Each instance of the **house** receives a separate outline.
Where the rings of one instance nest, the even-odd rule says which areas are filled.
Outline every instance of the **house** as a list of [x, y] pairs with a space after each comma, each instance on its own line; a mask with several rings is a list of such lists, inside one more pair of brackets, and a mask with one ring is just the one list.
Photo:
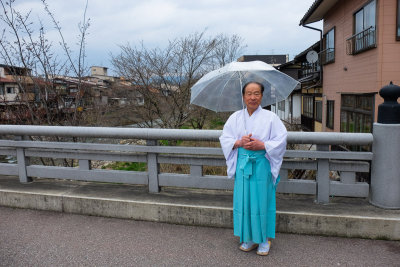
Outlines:
[[[31, 74], [31, 70], [27, 68], [12, 66], [8, 65], [0, 64], [0, 104], [5, 105], [18, 105], [25, 101], [33, 101], [34, 97], [34, 93], [32, 91], [33, 80]], [[21, 89], [23, 86], [24, 90]]]
[[[293, 60], [281, 65], [276, 68], [286, 74], [299, 81], [300, 86], [293, 91], [289, 98], [285, 100], [285, 114], [290, 114], [290, 118], [279, 116], [284, 120], [290, 123], [290, 124], [301, 125], [300, 129], [307, 131], [321, 131], [322, 127], [322, 75], [318, 55], [320, 51], [320, 41], [318, 41], [299, 54], [295, 56]], [[281, 102], [275, 112], [279, 115], [284, 111], [279, 110], [283, 105]]]
[[285, 63], [289, 61], [289, 55], [285, 54], [287, 55], [244, 55], [237, 59], [238, 62], [244, 62], [255, 61], [257, 60], [262, 61], [275, 67]]
[[[319, 53], [319, 60], [322, 65], [322, 95], [319, 106], [314, 102], [312, 110], [318, 114], [313, 116], [321, 116], [321, 131], [350, 132], [372, 132], [372, 123], [377, 121], [377, 107], [384, 101], [377, 92], [391, 81], [395, 84], [400, 84], [400, 0], [316, 0], [309, 9], [301, 20], [299, 25], [307, 27], [311, 23], [323, 20], [322, 44], [323, 48]], [[303, 97], [303, 111], [307, 108], [305, 99]]]
[[12, 123], [17, 120], [23, 120], [30, 116], [26, 106], [28, 102], [34, 102], [34, 94], [32, 91], [32, 87], [33, 81], [31, 75], [31, 70], [27, 68], [12, 66], [10, 65], [0, 64], [0, 123]]
[[[280, 119], [294, 126], [301, 126], [301, 120], [301, 86], [297, 86], [293, 91], [288, 98], [278, 103], [271, 106], [271, 110], [278, 115]], [[301, 63], [295, 60], [287, 62], [275, 67], [280, 71], [291, 77], [298, 81], [301, 76]]]
[[95, 82], [99, 85], [105, 86], [109, 86], [110, 84], [119, 80], [119, 77], [109, 76], [108, 73], [108, 69], [107, 67], [97, 66], [91, 66], [90, 69], [90, 75], [91, 76], [87, 77], [90, 81]]
[[321, 50], [321, 42], [318, 41], [302, 52], [293, 59], [301, 64], [301, 73], [299, 81], [301, 86], [302, 101], [301, 116], [301, 128], [306, 131], [322, 131], [322, 71], [320, 62], [318, 59], [318, 55]]
[[19, 84], [22, 85], [27, 85], [32, 83], [30, 77], [31, 70], [26, 68], [19, 67], [1, 64], [0, 65], [0, 103], [4, 104], [8, 104], [20, 102], [24, 97], [21, 92]]
[[14, 80], [0, 76], [0, 104], [3, 103], [13, 102], [17, 100], [19, 92], [18, 85]]
[[[284, 120], [292, 124], [301, 125], [301, 129], [308, 131], [318, 131], [319, 127], [318, 120], [315, 115], [315, 103], [319, 101], [322, 93], [321, 84], [321, 73], [318, 61], [310, 61], [307, 57], [310, 52], [318, 53], [320, 50], [319, 42], [317, 42], [299, 54], [295, 56], [293, 60], [281, 65], [276, 68], [286, 74], [299, 81], [300, 84], [285, 101], [289, 102], [290, 116], [290, 120], [285, 118]], [[287, 109], [288, 103], [285, 103], [285, 109], [287, 114]], [[292, 73], [295, 69], [298, 73]], [[278, 114], [280, 113], [278, 104]]]

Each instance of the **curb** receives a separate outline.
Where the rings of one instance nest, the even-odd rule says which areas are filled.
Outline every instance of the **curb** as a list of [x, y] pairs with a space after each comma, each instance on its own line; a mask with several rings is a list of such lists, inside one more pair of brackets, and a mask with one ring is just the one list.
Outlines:
[[[215, 227], [232, 228], [232, 208], [213, 206], [172, 203], [152, 201], [124, 200], [113, 198], [89, 197], [77, 196], [70, 192], [56, 193], [47, 193], [27, 192], [15, 190], [0, 190], [0, 206], [53, 211], [78, 214], [158, 222], [177, 224]], [[400, 240], [400, 217], [365, 216], [349, 215], [336, 215], [313, 212], [303, 212], [281, 211], [277, 210], [277, 232], [288, 233], [363, 238], [393, 240]]]

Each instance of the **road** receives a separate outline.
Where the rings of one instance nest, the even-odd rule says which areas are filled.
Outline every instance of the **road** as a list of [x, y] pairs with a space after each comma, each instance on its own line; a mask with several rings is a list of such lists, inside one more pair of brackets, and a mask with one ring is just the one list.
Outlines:
[[232, 235], [232, 229], [198, 227], [89, 216], [43, 211], [38, 211], [0, 207], [0, 266], [400, 266], [400, 242], [392, 241], [299, 235], [278, 233], [272, 244], [270, 255], [264, 257], [256, 255], [255, 251], [245, 253], [238, 249], [238, 239]]

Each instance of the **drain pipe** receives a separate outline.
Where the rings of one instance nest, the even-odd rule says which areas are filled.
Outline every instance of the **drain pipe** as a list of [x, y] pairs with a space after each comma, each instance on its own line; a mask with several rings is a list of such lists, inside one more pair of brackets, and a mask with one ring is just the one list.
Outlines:
[[[315, 30], [320, 32], [320, 47], [319, 66], [320, 64], [319, 68], [320, 86], [322, 87], [323, 82], [322, 69], [322, 63], [321, 56], [322, 56], [320, 53], [322, 52], [323, 48], [323, 34], [321, 29], [320, 29], [305, 25], [302, 25], [302, 26], [310, 29]], [[322, 91], [322, 123], [321, 121], [322, 127], [322, 131], [325, 131], [326, 129], [326, 121], [324, 124], [324, 118], [326, 117], [326, 113], [327, 111], [325, 110], [326, 104], [326, 96], [325, 96]]]
[[[322, 38], [323, 34], [323, 33], [321, 29], [315, 28], [310, 26], [304, 25], [300, 25], [302, 26], [310, 29], [315, 30], [320, 32], [320, 53], [322, 52], [323, 48], [323, 42], [322, 44], [323, 36]], [[320, 82], [322, 87], [322, 79], [323, 81], [322, 74], [322, 68], [321, 59], [320, 62]]]

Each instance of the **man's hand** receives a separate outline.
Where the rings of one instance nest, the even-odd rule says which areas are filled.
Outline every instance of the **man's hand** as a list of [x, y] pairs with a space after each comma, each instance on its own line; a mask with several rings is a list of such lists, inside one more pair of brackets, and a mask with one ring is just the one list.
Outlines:
[[264, 143], [261, 141], [257, 139], [250, 137], [252, 136], [251, 132], [249, 135], [242, 136], [242, 138], [241, 139], [236, 141], [234, 145], [234, 148], [242, 147], [249, 150], [261, 150], [265, 149]]
[[243, 147], [246, 143], [250, 142], [250, 139], [252, 134], [248, 134], [250, 135], [241, 136], [243, 137], [241, 139], [236, 141], [234, 145], [233, 149], [240, 147]]
[[254, 138], [250, 138], [250, 141], [243, 145], [243, 149], [244, 148], [248, 150], [265, 150], [265, 146], [263, 142], [260, 140]]

